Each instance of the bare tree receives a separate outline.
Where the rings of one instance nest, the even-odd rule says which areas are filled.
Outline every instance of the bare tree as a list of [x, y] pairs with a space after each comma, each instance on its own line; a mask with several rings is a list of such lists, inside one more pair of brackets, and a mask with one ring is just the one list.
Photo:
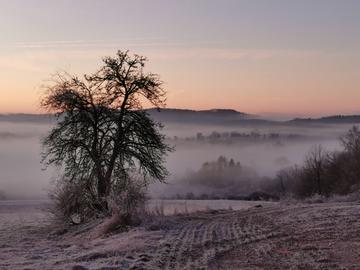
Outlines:
[[347, 158], [347, 162], [344, 165], [344, 170], [346, 173], [346, 179], [347, 183], [351, 190], [360, 188], [360, 130], [358, 126], [354, 126], [341, 138], [341, 142], [344, 147], [344, 154]]
[[146, 58], [138, 55], [131, 56], [128, 52], [118, 51], [116, 57], [108, 57], [103, 59], [104, 65], [96, 73], [89, 75], [85, 75], [81, 78], [67, 74], [58, 74], [53, 84], [49, 85], [41, 103], [44, 108], [58, 116], [58, 123], [43, 141], [44, 148], [43, 161], [46, 165], [53, 165], [61, 167], [63, 171], [59, 184], [81, 188], [80, 197], [82, 204], [93, 203], [95, 208], [104, 212], [110, 212], [108, 200], [111, 193], [124, 190], [131, 180], [130, 175], [135, 171], [141, 174], [145, 185], [151, 180], [164, 181], [168, 170], [163, 166], [164, 156], [170, 149], [164, 142], [164, 136], [160, 133], [161, 125], [149, 118], [142, 105], [144, 101], [158, 108], [165, 106], [165, 93], [158, 75], [144, 72]]
[[[354, 126], [340, 139], [344, 149], [340, 151], [336, 151], [328, 152], [320, 145], [313, 147], [306, 157], [304, 165], [296, 170], [288, 169], [279, 172], [275, 181], [280, 181], [280, 188], [283, 193], [291, 193], [300, 198], [311, 196], [315, 194], [330, 196], [334, 194], [346, 195], [360, 190], [360, 127]], [[286, 183], [290, 183], [292, 187], [288, 189]]]
[[304, 175], [308, 180], [309, 191], [311, 194], [316, 193], [320, 195], [324, 195], [325, 191], [325, 170], [328, 157], [328, 152], [320, 145], [315, 145], [308, 154], [305, 159], [304, 170]]
[[342, 145], [343, 145], [346, 152], [356, 155], [359, 157], [360, 157], [360, 130], [358, 126], [353, 126], [344, 136], [340, 138]]

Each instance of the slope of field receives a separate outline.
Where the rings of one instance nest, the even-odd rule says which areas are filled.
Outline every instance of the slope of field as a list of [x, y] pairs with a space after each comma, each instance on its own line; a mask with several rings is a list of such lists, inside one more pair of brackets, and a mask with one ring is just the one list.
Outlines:
[[109, 235], [99, 238], [95, 238], [93, 230], [75, 230], [62, 235], [57, 235], [50, 232], [46, 224], [46, 216], [38, 212], [32, 214], [28, 211], [14, 213], [0, 208], [0, 269], [172, 269], [312, 269], [360, 269], [360, 205], [354, 203], [308, 204], [291, 205], [271, 204], [236, 211], [224, 210], [216, 210], [162, 218], [162, 222], [156, 222], [150, 226], [139, 227], [126, 232]]

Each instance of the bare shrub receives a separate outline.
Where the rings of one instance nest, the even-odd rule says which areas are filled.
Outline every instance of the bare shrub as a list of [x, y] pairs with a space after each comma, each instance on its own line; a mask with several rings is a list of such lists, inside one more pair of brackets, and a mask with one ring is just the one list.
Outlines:
[[346, 155], [347, 161], [344, 165], [344, 171], [346, 171], [345, 179], [348, 184], [349, 188], [349, 192], [353, 192], [359, 187], [360, 183], [360, 130], [358, 126], [354, 126], [348, 131], [346, 135], [341, 138], [341, 142], [344, 147], [344, 154]]
[[308, 201], [326, 201], [326, 198], [333, 198], [337, 196], [343, 197], [349, 195], [347, 199], [351, 198], [355, 201], [356, 195], [360, 189], [360, 129], [354, 126], [346, 135], [341, 138], [341, 142], [344, 148], [342, 151], [329, 152], [324, 150], [321, 145], [313, 147], [306, 157], [303, 167], [300, 167], [287, 169], [280, 171], [275, 179], [278, 182], [283, 195], [291, 194], [298, 198], [309, 198]]
[[341, 142], [344, 147], [345, 151], [354, 155], [358, 155], [356, 156], [360, 157], [360, 130], [358, 126], [353, 126], [345, 135], [340, 138]]
[[97, 238], [115, 231], [127, 230], [127, 226], [135, 226], [147, 221], [150, 215], [145, 211], [145, 205], [146, 199], [145, 192], [140, 192], [140, 189], [130, 188], [130, 197], [125, 191], [115, 196], [111, 196], [110, 199], [109, 205], [112, 209], [112, 213], [110, 217], [106, 217], [102, 223], [94, 230], [94, 237]]
[[59, 181], [53, 190], [51, 191], [50, 196], [53, 202], [52, 206], [50, 210], [56, 222], [64, 223], [65, 225], [78, 224], [99, 218], [105, 218], [103, 226], [102, 232], [107, 233], [120, 226], [136, 225], [141, 223], [141, 218], [145, 212], [145, 204], [147, 200], [146, 194], [147, 186], [138, 176], [134, 175], [130, 178], [124, 180], [121, 186], [116, 186], [109, 196], [107, 205], [109, 206], [108, 210], [99, 210], [99, 205], [101, 205], [96, 196], [91, 196], [91, 193], [86, 186], [68, 181]]
[[101, 213], [98, 212], [95, 199], [88, 196], [83, 196], [90, 194], [84, 192], [85, 187], [76, 183], [72, 183], [68, 181], [59, 181], [53, 189], [50, 194], [50, 198], [53, 202], [52, 206], [50, 210], [51, 213], [55, 219], [55, 221], [63, 222], [65, 224], [78, 224], [96, 215], [93, 213]]
[[114, 187], [114, 189], [110, 195], [109, 204], [112, 211], [112, 215], [118, 215], [123, 225], [136, 225], [141, 223], [141, 218], [146, 212], [146, 203], [148, 199], [146, 195], [147, 187], [146, 183], [141, 179], [141, 176], [134, 174], [129, 178], [125, 179], [123, 183]]
[[302, 174], [302, 169], [296, 165], [291, 167], [285, 168], [283, 169], [278, 172], [275, 178], [275, 185], [279, 195], [282, 199], [291, 197], [293, 197], [288, 195], [291, 194], [295, 194], [299, 182]]
[[297, 194], [301, 197], [307, 197], [312, 196], [316, 194], [323, 195], [329, 194], [329, 188], [326, 187], [326, 168], [328, 160], [329, 153], [320, 145], [315, 145], [310, 151], [307, 155], [305, 159], [305, 163], [302, 169], [301, 180], [298, 184], [297, 190]]

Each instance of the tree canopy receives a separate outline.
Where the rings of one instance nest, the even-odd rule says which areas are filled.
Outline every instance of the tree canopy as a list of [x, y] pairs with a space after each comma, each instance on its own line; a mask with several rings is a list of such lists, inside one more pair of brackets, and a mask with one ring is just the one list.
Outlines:
[[130, 55], [128, 51], [118, 51], [115, 57], [107, 57], [103, 59], [103, 66], [97, 71], [90, 75], [85, 75], [81, 78], [67, 74], [58, 74], [52, 84], [46, 87], [46, 91], [41, 103], [42, 107], [58, 116], [58, 121], [56, 125], [43, 141], [44, 149], [43, 160], [46, 165], [54, 165], [62, 168], [63, 172], [58, 183], [81, 187], [81, 198], [75, 198], [86, 204], [90, 202], [98, 209], [109, 210], [108, 199], [111, 194], [119, 190], [123, 191], [131, 181], [131, 175], [135, 173], [141, 175], [145, 186], [151, 180], [164, 181], [167, 175], [167, 171], [163, 164], [166, 153], [172, 149], [164, 143], [164, 136], [160, 133], [161, 125], [153, 121], [143, 109], [143, 103], [147, 102], [158, 108], [165, 107], [166, 94], [158, 75], [143, 71], [147, 60], [144, 56]]

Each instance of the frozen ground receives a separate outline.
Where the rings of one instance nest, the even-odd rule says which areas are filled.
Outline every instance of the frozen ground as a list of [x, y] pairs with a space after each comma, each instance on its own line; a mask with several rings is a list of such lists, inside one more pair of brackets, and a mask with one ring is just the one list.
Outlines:
[[[162, 218], [161, 222], [155, 222], [150, 226], [136, 228], [126, 232], [109, 235], [96, 239], [92, 230], [76, 230], [60, 235], [49, 232], [47, 217], [41, 209], [44, 205], [40, 202], [25, 205], [17, 203], [0, 204], [0, 269], [158, 269], [243, 269], [254, 270], [259, 269], [360, 269], [360, 205], [352, 203], [300, 204], [295, 205], [269, 204], [261, 203], [264, 207], [256, 207], [259, 203], [249, 203], [240, 210], [216, 210], [186, 214]], [[191, 209], [190, 202], [186, 208]]]

